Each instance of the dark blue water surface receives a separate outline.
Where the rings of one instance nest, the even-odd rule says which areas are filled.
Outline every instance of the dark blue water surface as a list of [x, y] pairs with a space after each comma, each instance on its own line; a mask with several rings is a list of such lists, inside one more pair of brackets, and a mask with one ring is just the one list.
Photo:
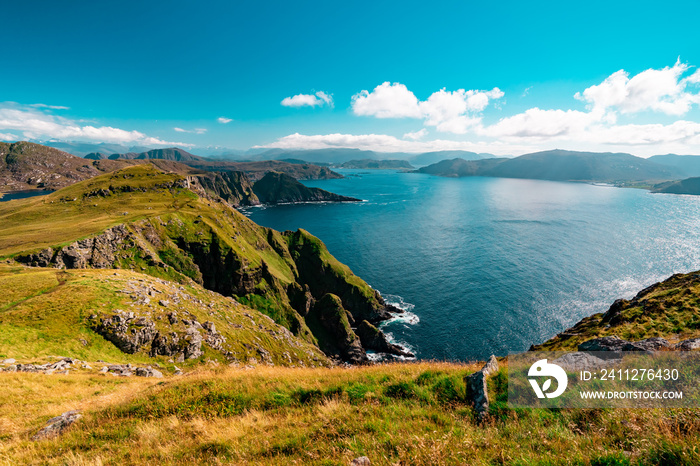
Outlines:
[[392, 301], [401, 303], [418, 317], [390, 322], [383, 328], [397, 342], [407, 344], [422, 359], [469, 360], [523, 350], [550, 337], [588, 315], [606, 310], [615, 299], [633, 296], [639, 290], [674, 273], [700, 269], [700, 197], [651, 194], [646, 191], [572, 183], [490, 178], [446, 178], [389, 171], [340, 170], [346, 179], [310, 181], [304, 184], [367, 200], [361, 203], [302, 204], [249, 209], [248, 215], [259, 224], [281, 230], [303, 228], [322, 239], [336, 257]]
[[34, 190], [30, 191], [21, 191], [10, 193], [5, 194], [0, 198], [0, 202], [8, 201], [18, 199], [22, 199], [37, 196], [46, 195], [51, 193], [54, 191], [39, 191]]

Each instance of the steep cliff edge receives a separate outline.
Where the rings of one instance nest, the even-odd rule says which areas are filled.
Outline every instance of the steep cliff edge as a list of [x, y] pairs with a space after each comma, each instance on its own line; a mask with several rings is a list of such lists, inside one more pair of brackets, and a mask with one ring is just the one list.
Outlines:
[[[29, 265], [70, 269], [91, 268], [116, 268], [133, 269], [159, 278], [187, 283], [191, 280], [224, 296], [230, 296], [266, 314], [304, 340], [319, 345], [328, 335], [310, 330], [308, 321], [316, 304], [328, 294], [334, 294], [353, 321], [359, 323], [363, 320], [375, 322], [388, 318], [393, 309], [386, 305], [379, 294], [331, 255], [321, 241], [304, 231], [282, 233], [257, 225], [226, 203], [208, 196], [201, 196], [186, 176], [161, 172], [151, 165], [141, 165], [85, 181], [42, 198], [15, 201], [11, 207], [0, 204], [0, 255], [13, 257], [18, 261]], [[357, 351], [349, 345], [341, 345], [343, 351], [331, 355], [345, 361], [358, 362]], [[351, 327], [348, 339], [354, 335]]]

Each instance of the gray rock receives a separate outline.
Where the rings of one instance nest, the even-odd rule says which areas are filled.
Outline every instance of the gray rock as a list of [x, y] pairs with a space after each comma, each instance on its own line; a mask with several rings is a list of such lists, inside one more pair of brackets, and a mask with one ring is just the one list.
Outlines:
[[595, 352], [607, 353], [598, 355], [604, 359], [620, 359], [622, 356], [621, 352], [633, 351], [638, 352], [652, 353], [652, 352], [671, 347], [670, 343], [665, 339], [656, 337], [638, 341], [632, 342], [625, 340], [613, 335], [605, 337], [597, 338], [579, 344], [578, 351]]
[[371, 466], [371, 463], [368, 457], [364, 456], [356, 458], [355, 459], [351, 461], [350, 466]]
[[551, 362], [556, 364], [568, 371], [595, 370], [610, 365], [610, 362], [584, 352], [579, 352], [575, 353], [569, 353]]
[[46, 426], [44, 427], [32, 437], [32, 440], [40, 440], [53, 438], [61, 434], [77, 420], [82, 417], [77, 410], [69, 411], [62, 414], [47, 421]]
[[700, 349], [700, 338], [696, 338], [694, 339], [690, 339], [679, 342], [674, 348], [674, 349], [682, 351], [688, 351]]
[[163, 374], [159, 371], [151, 368], [136, 368], [134, 372], [136, 376], [145, 377], [149, 377], [162, 378]]
[[467, 399], [473, 406], [478, 420], [483, 420], [488, 414], [489, 402], [487, 384], [487, 377], [492, 374], [498, 371], [498, 362], [493, 354], [482, 368], [482, 369], [472, 374], [465, 377]]
[[93, 327], [96, 332], [112, 343], [125, 353], [133, 354], [137, 352], [144, 346], [152, 342], [156, 335], [155, 323], [143, 317], [136, 319], [133, 312], [125, 313], [122, 312], [100, 319], [99, 322], [93, 321]]
[[16, 362], [16, 360], [12, 358], [9, 358], [2, 361], [3, 364], [15, 364]]

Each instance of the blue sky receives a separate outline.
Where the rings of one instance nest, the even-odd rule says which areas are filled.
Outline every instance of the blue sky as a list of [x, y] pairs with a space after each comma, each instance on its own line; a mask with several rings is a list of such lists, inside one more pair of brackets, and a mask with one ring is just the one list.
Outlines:
[[658, 153], [700, 153], [700, 42], [697, 37], [700, 2], [473, 2], [328, 2], [38, 1], [5, 3], [1, 7], [0, 42], [4, 65], [0, 80], [0, 140], [32, 139], [122, 143], [128, 145], [181, 145], [193, 151], [212, 146], [242, 149], [259, 146], [297, 148], [350, 147], [388, 151], [459, 149], [515, 155], [540, 149], [615, 150], [646, 156]]

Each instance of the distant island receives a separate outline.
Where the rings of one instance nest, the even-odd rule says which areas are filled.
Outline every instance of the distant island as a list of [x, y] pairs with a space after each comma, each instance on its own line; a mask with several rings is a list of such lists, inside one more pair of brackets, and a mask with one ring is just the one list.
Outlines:
[[650, 184], [682, 178], [684, 173], [682, 169], [676, 166], [665, 165], [646, 159], [623, 153], [599, 153], [552, 150], [522, 155], [511, 159], [498, 158], [466, 161], [462, 159], [447, 160], [419, 169], [415, 172], [450, 177], [481, 176], [559, 181], [605, 182], [621, 186], [644, 182]]
[[404, 160], [390, 159], [386, 160], [364, 159], [359, 160], [352, 160], [341, 164], [338, 168], [355, 169], [412, 169], [414, 168], [408, 161]]

